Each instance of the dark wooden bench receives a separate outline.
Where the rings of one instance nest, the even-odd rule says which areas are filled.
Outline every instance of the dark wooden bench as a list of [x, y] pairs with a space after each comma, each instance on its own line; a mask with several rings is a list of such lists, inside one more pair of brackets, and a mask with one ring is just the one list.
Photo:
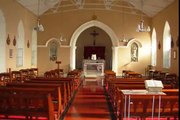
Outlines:
[[[160, 117], [162, 118], [164, 117], [177, 119], [178, 117], [179, 110], [178, 101], [178, 96], [172, 96], [165, 95], [161, 96], [161, 102], [159, 103], [159, 98], [160, 97], [156, 96], [154, 102], [154, 107], [153, 116], [154, 118], [158, 118], [159, 114], [159, 110], [160, 112]], [[153, 96], [145, 95], [131, 95], [130, 106], [130, 117], [134, 117], [142, 119], [149, 118], [153, 117], [152, 116], [152, 114]], [[127, 108], [125, 112], [124, 106], [125, 108], [124, 102], [125, 104], [125, 102], [123, 97], [121, 97], [121, 103], [118, 113], [119, 111], [119, 119], [123, 120], [122, 119], [124, 118], [124, 112], [128, 113], [128, 105], [125, 107]], [[160, 111], [159, 109], [159, 105], [160, 103]], [[127, 119], [127, 115], [126, 113], [126, 117]]]
[[57, 84], [59, 83], [53, 84], [48, 84], [44, 83], [46, 84], [36, 83], [9, 83], [5, 85], [7, 86], [5, 87], [13, 87], [28, 88], [26, 87], [31, 88], [42, 88], [44, 89], [55, 88], [55, 90], [53, 94], [52, 93], [52, 97], [53, 101], [57, 102], [58, 106], [57, 104], [57, 110], [60, 112], [57, 112], [61, 114], [64, 110], [67, 105], [67, 97], [65, 84]]
[[107, 81], [110, 80], [117, 78], [116, 77], [116, 73], [114, 71], [110, 70], [105, 70], [104, 75], [105, 76], [104, 79], [104, 83], [107, 88]]
[[12, 119], [13, 116], [13, 119], [20, 119], [19, 117], [26, 119], [31, 119], [35, 116], [37, 120], [39, 116], [47, 119], [48, 120], [55, 120], [56, 116], [56, 114], [54, 111], [54, 107], [51, 95], [49, 92], [51, 91], [50, 89], [48, 90], [46, 89], [43, 93], [43, 89], [35, 90], [24, 88], [18, 88], [20, 89], [12, 88], [2, 88], [1, 86], [0, 91], [0, 119]]
[[2, 72], [4, 73], [0, 73], [0, 83], [1, 81], [3, 86], [4, 85], [7, 83], [12, 81], [11, 76], [12, 75], [8, 72]]
[[107, 81], [107, 88], [106, 86], [107, 92], [109, 88], [110, 90], [111, 86], [112, 85], [118, 83], [124, 83], [122, 82], [127, 83], [131, 83], [129, 82], [133, 83], [137, 82], [135, 83], [145, 83], [143, 82], [147, 79], [145, 78], [116, 78], [108, 80]]
[[12, 81], [17, 81], [22, 82], [23, 80], [22, 74], [21, 71], [11, 71], [12, 79]]
[[63, 83], [61, 84], [65, 83], [66, 84], [66, 88], [67, 94], [66, 92], [68, 99], [69, 100], [70, 100], [74, 93], [75, 89], [74, 83], [74, 79], [72, 78], [63, 77], [55, 78], [48, 78], [42, 77], [38, 77], [36, 78], [30, 79], [29, 81], [25, 81], [25, 82], [34, 83], [59, 83], [59, 84]]
[[[107, 92], [110, 98], [110, 101], [114, 110], [115, 115], [117, 115], [117, 110], [119, 102], [121, 96], [119, 94], [121, 90], [126, 89], [134, 90], [135, 89], [146, 89], [145, 87], [144, 80], [142, 79], [135, 81], [131, 79], [130, 79], [123, 78], [121, 82], [121, 80], [114, 80], [113, 82], [113, 80], [109, 82], [109, 87]], [[170, 85], [164, 85], [164, 88], [167, 89], [171, 89], [174, 88]], [[129, 80], [129, 83], [128, 81]]]

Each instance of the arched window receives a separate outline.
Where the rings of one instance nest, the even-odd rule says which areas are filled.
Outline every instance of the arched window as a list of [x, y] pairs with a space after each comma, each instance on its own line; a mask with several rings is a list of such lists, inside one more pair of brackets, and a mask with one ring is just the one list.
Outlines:
[[16, 62], [16, 66], [19, 67], [23, 66], [24, 51], [24, 30], [23, 23], [21, 20], [18, 25], [18, 30], [17, 45], [17, 51]]
[[170, 62], [171, 58], [171, 40], [170, 27], [167, 21], [166, 21], [164, 29], [163, 38], [163, 67], [166, 68], [170, 68], [170, 66], [171, 60]]
[[152, 66], [156, 66], [156, 62], [157, 52], [157, 42], [156, 35], [156, 31], [157, 30], [153, 29], [152, 34], [152, 46], [151, 50], [152, 54], [151, 59], [151, 64]]
[[1, 10], [0, 11], [0, 52], [1, 50], [0, 59], [0, 72], [5, 72], [6, 70], [6, 38], [7, 40], [6, 33], [6, 26], [5, 28], [6, 24], [5, 19], [3, 14]]
[[37, 64], [37, 31], [33, 30], [32, 35], [32, 44], [31, 57], [31, 64], [32, 66], [36, 66]]

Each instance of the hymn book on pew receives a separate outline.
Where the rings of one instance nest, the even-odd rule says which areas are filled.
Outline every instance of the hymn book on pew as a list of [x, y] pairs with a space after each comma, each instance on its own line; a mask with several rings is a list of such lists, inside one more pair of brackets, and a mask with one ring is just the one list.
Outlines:
[[148, 92], [161, 92], [162, 91], [162, 87], [163, 89], [164, 87], [161, 81], [159, 80], [145, 80], [145, 86]]

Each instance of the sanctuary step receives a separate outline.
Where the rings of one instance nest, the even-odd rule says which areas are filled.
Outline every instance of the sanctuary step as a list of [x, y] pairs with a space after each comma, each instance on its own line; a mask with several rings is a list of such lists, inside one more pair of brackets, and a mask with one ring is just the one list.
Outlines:
[[103, 77], [99, 76], [88, 76], [84, 77], [83, 85], [87, 85], [90, 81], [92, 83], [93, 82], [97, 84], [99, 86], [103, 86], [103, 79], [104, 81]]
[[[93, 79], [97, 79], [98, 78], [93, 78], [89, 77], [88, 80], [90, 80], [86, 82], [86, 85], [82, 85], [77, 92], [75, 97], [63, 120], [110, 120], [112, 119], [111, 116], [106, 99], [106, 96], [105, 96], [103, 87], [98, 85], [96, 81]], [[86, 80], [87, 79], [83, 80], [86, 81]]]

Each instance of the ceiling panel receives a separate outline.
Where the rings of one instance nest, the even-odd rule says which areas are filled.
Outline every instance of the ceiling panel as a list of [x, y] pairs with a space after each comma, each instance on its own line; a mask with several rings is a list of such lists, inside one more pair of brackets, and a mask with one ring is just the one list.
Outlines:
[[[98, 9], [100, 10], [105, 9], [109, 10], [122, 12], [122, 8], [130, 9], [129, 10], [132, 15], [133, 14], [138, 14], [139, 12], [138, 13], [139, 10], [145, 13], [147, 16], [152, 17], [158, 13], [172, 3], [175, 0], [39, 0], [39, 4], [38, 5], [38, 0], [17, 0], [19, 3], [36, 15], [39, 15], [51, 13], [52, 14], [63, 10], [69, 11], [81, 9], [86, 9], [91, 10]], [[78, 5], [81, 4], [78, 2], [82, 1], [82, 6]]]

